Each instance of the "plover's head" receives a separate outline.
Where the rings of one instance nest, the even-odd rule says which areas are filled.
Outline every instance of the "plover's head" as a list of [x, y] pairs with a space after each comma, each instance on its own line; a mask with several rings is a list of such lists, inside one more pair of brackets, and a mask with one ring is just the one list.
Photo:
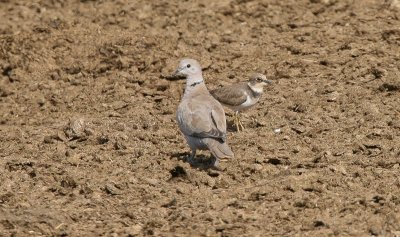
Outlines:
[[178, 67], [175, 73], [175, 75], [182, 76], [186, 77], [186, 78], [194, 76], [201, 76], [202, 74], [201, 66], [200, 65], [196, 60], [192, 59], [182, 59], [180, 62]]
[[272, 82], [271, 80], [267, 80], [265, 75], [264, 75], [260, 73], [254, 73], [250, 78], [248, 82], [249, 87], [254, 91], [258, 93], [262, 93], [263, 91], [263, 87], [268, 84], [271, 84]]

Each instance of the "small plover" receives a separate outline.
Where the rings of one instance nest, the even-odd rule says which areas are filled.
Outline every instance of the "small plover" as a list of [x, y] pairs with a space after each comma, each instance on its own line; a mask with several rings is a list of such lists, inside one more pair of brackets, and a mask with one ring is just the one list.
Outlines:
[[259, 100], [263, 93], [263, 89], [265, 85], [272, 83], [272, 80], [267, 80], [265, 75], [258, 73], [252, 75], [248, 81], [240, 82], [230, 85], [215, 89], [211, 91], [211, 95], [216, 99], [223, 105], [233, 110], [234, 112], [234, 123], [236, 127], [237, 131], [244, 130], [244, 127], [240, 119], [239, 113], [244, 110], [248, 109], [255, 105]]

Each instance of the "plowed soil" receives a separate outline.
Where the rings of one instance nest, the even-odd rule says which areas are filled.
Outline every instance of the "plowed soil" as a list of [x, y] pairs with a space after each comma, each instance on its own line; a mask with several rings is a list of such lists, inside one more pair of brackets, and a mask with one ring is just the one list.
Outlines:
[[[49, 0], [22, 1], [0, 0], [0, 236], [311, 236], [400, 236], [400, 2], [396, 0], [262, 0], [258, 1], [238, 0], [209, 1]], [[185, 81], [171, 81], [164, 79], [174, 71], [182, 57], [196, 58], [203, 66], [206, 83], [209, 89], [247, 79], [254, 72], [265, 73], [273, 82], [257, 106], [244, 113], [243, 121], [247, 129], [239, 134], [230, 127], [227, 139], [236, 157], [222, 164], [223, 172], [192, 167], [184, 160], [190, 151], [177, 127], [175, 112], [183, 91]], [[210, 154], [204, 150], [198, 157], [206, 160]], [[232, 119], [232, 112], [226, 109], [228, 124]]]

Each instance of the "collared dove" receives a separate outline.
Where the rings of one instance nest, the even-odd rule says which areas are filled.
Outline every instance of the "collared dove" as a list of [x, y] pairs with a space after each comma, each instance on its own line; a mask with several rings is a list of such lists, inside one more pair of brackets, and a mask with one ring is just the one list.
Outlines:
[[177, 119], [179, 127], [185, 138], [191, 150], [191, 154], [188, 160], [192, 165], [195, 160], [196, 150], [209, 150], [214, 157], [213, 166], [217, 167], [219, 160], [227, 158], [233, 158], [234, 154], [226, 142], [226, 120], [224, 111], [222, 105], [215, 99], [211, 95], [205, 85], [200, 64], [194, 59], [182, 59], [175, 74], [184, 76], [186, 79], [186, 86], [185, 91], [177, 110]]

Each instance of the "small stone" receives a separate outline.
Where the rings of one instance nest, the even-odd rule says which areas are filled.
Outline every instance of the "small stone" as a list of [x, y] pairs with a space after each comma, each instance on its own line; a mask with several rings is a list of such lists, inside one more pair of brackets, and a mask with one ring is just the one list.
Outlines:
[[51, 73], [50, 76], [52, 80], [56, 80], [56, 81], [60, 80], [60, 76], [58, 72], [56, 71], [55, 71]]
[[105, 191], [109, 194], [114, 195], [118, 195], [122, 193], [121, 190], [116, 187], [115, 184], [111, 183], [107, 183], [104, 188]]
[[107, 135], [101, 134], [103, 135], [100, 135], [97, 139], [98, 144], [104, 144], [108, 143], [109, 139]]
[[115, 141], [114, 145], [114, 149], [119, 150], [123, 150], [127, 149], [127, 147], [122, 141], [118, 140], [116, 141]]
[[132, 177], [129, 178], [129, 183], [135, 184], [138, 183], [138, 179], [132, 176]]
[[335, 97], [330, 97], [332, 98], [328, 98], [327, 101], [328, 102], [336, 102], [337, 100], [337, 98]]
[[332, 156], [332, 152], [328, 150], [329, 151], [325, 151], [323, 155], [326, 157], [328, 157]]
[[51, 144], [54, 143], [53, 138], [52, 136], [46, 136], [43, 141], [43, 142], [47, 144]]
[[123, 116], [119, 113], [115, 111], [109, 111], [108, 113], [108, 117], [118, 117], [119, 118]]
[[142, 226], [138, 225], [132, 225], [134, 226], [127, 227], [126, 233], [127, 231], [128, 236], [136, 236], [140, 234], [143, 228]]
[[252, 167], [253, 170], [256, 171], [261, 171], [263, 169], [263, 165], [259, 164], [254, 164]]
[[57, 133], [57, 138], [62, 141], [64, 142], [68, 141], [68, 139], [65, 134], [65, 133], [60, 131], [58, 132]]
[[158, 182], [159, 184], [158, 180], [149, 178], [147, 178], [143, 180], [145, 181], [145, 182], [152, 186], [157, 186]]
[[281, 139], [284, 140], [289, 141], [290, 139], [290, 137], [289, 136], [285, 136]]
[[184, 194], [185, 192], [183, 188], [179, 187], [176, 188], [176, 193], [180, 194]]
[[299, 134], [304, 133], [306, 131], [305, 127], [301, 126], [296, 126], [298, 127], [292, 127], [292, 130]]
[[260, 164], [264, 162], [264, 158], [262, 157], [257, 157], [255, 160], [256, 163]]
[[80, 138], [85, 136], [85, 122], [83, 118], [78, 118], [74, 119], [71, 119], [68, 125], [64, 130], [65, 135], [71, 140], [71, 139], [75, 139]]
[[299, 146], [295, 146], [295, 148], [294, 146], [292, 152], [296, 154], [300, 152], [301, 148]]
[[85, 122], [83, 118], [79, 118], [70, 122], [70, 127], [74, 133], [79, 134], [81, 134], [84, 130]]
[[66, 156], [68, 157], [67, 161], [70, 165], [74, 166], [78, 166], [81, 160], [81, 155], [79, 154], [71, 154], [71, 152], [70, 151], [66, 151]]

